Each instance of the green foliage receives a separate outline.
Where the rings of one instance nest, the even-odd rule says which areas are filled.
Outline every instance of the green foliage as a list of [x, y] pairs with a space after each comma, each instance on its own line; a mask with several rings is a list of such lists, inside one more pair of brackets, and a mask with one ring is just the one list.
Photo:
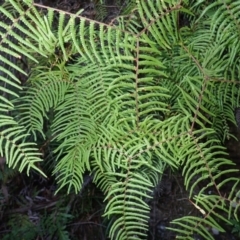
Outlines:
[[35, 240], [37, 236], [43, 238], [41, 239], [46, 239], [50, 238], [54, 239], [56, 238], [60, 240], [69, 240], [69, 234], [66, 230], [66, 225], [72, 216], [61, 211], [59, 208], [57, 214], [56, 212], [50, 215], [46, 213], [42, 215], [38, 216], [32, 217], [22, 214], [14, 214], [10, 219], [6, 225], [12, 230], [9, 233], [4, 235], [3, 240], [10, 240], [16, 238], [31, 240]]
[[36, 237], [36, 228], [33, 223], [29, 220], [28, 216], [20, 214], [15, 214], [8, 223], [7, 226], [10, 227], [11, 231], [9, 234], [5, 234], [5, 235], [3, 238], [3, 240], [8, 240], [16, 238], [20, 238], [21, 239], [24, 235], [24, 239], [30, 239], [28, 240], [35, 239]]
[[240, 222], [235, 220], [236, 219], [234, 219], [230, 221], [231, 223], [232, 226], [233, 224], [232, 233], [238, 234], [237, 235], [239, 238], [240, 236]]
[[[17, 167], [20, 171], [34, 169], [44, 174], [38, 167], [37, 163], [43, 160], [35, 144], [41, 138], [50, 138], [56, 143], [53, 173], [58, 181], [59, 189], [65, 189], [68, 193], [73, 190], [77, 193], [81, 190], [84, 172], [89, 171], [94, 175], [94, 181], [105, 194], [107, 203], [104, 216], [114, 219], [109, 233], [110, 239], [145, 239], [148, 229], [149, 207], [146, 202], [153, 188], [161, 180], [161, 176], [168, 165], [173, 169], [182, 169], [189, 196], [201, 213], [201, 217], [186, 216], [172, 221], [181, 228], [174, 228], [179, 234], [179, 239], [193, 239], [194, 234], [200, 234], [206, 239], [213, 239], [206, 230], [205, 225], [224, 231], [217, 219], [228, 222], [233, 218], [238, 219], [239, 207], [239, 178], [234, 175], [237, 171], [226, 155], [226, 149], [222, 145], [225, 138], [232, 137], [226, 124], [234, 121], [233, 109], [239, 104], [239, 14], [239, 1], [216, 1], [212, 3], [201, 1], [163, 0], [149, 1], [140, 0], [113, 24], [105, 24], [73, 14], [48, 8], [42, 11], [30, 0], [19, 1], [9, 0], [10, 8], [0, 7], [2, 16], [0, 49], [1, 53], [1, 91], [5, 93], [1, 95], [0, 124], [0, 154], [4, 156], [9, 167]], [[29, 73], [19, 65], [19, 60], [26, 62], [31, 69]], [[22, 87], [19, 78], [20, 73], [29, 77]], [[231, 192], [223, 193], [222, 189], [231, 182], [232, 188]], [[214, 188], [216, 193], [209, 196], [206, 194], [210, 188]], [[220, 213], [229, 218], [224, 220]], [[203, 186], [198, 192], [197, 185]], [[15, 60], [10, 62], [9, 56]]]

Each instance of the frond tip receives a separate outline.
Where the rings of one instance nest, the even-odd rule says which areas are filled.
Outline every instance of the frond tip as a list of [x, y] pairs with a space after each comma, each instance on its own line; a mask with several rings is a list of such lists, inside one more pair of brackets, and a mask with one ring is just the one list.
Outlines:
[[18, 125], [10, 118], [2, 117], [0, 123], [0, 127], [4, 127], [5, 129], [1, 131], [0, 136], [0, 150], [1, 156], [4, 156], [9, 167], [14, 168], [18, 168], [21, 173], [26, 167], [28, 176], [30, 171], [32, 169], [33, 169], [39, 172], [46, 177], [46, 176], [35, 164], [42, 161], [40, 158], [41, 154], [36, 147], [33, 147], [37, 144], [33, 143], [24, 142], [27, 135], [24, 128]]

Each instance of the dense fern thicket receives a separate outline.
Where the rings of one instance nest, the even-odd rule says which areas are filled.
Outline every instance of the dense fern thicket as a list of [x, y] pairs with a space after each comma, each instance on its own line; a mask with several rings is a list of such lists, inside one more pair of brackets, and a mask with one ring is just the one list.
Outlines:
[[[89, 18], [83, 10], [71, 13], [28, 0], [8, 0], [0, 9], [1, 15], [0, 30], [1, 36], [0, 49], [1, 55], [0, 78], [1, 82], [0, 125], [1, 129], [0, 140], [1, 165], [7, 164], [11, 168], [48, 177], [54, 176], [58, 184], [56, 194], [63, 192], [71, 194], [80, 192], [84, 184], [85, 173], [90, 173], [96, 186], [104, 193], [106, 206], [103, 215], [111, 223], [106, 231], [111, 240], [147, 239], [150, 209], [149, 202], [153, 196], [154, 187], [158, 185], [166, 169], [173, 171], [182, 171], [185, 187], [189, 194], [188, 198], [198, 213], [173, 220], [171, 229], [177, 233], [179, 239], [194, 239], [196, 235], [206, 239], [214, 239], [209, 228], [223, 233], [226, 225], [233, 225], [233, 220], [238, 222], [240, 202], [239, 171], [229, 158], [224, 143], [226, 139], [234, 138], [234, 134], [229, 130], [229, 124], [236, 124], [234, 111], [239, 105], [239, 95], [240, 1], [235, 0], [201, 1], [179, 0], [125, 1], [124, 9], [120, 9], [117, 17], [109, 21], [102, 22], [105, 18], [103, 14], [94, 20]], [[70, 212], [65, 213], [64, 221], [72, 216]], [[99, 7], [104, 11], [104, 1], [99, 1]], [[2, 190], [7, 183], [2, 176]]]

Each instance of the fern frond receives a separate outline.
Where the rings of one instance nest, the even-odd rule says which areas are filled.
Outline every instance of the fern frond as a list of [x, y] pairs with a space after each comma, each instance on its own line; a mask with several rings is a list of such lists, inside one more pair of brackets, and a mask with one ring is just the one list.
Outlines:
[[33, 134], [36, 139], [36, 134], [37, 132], [41, 133], [44, 138], [43, 127], [43, 121], [44, 117], [48, 119], [47, 112], [52, 108], [56, 108], [64, 99], [70, 83], [60, 73], [58, 77], [58, 72], [53, 72], [46, 75], [38, 76], [43, 82], [34, 82], [34, 87], [33, 87], [23, 94], [24, 95], [21, 100], [22, 103], [18, 105], [21, 112], [17, 116], [21, 125], [24, 125], [28, 132]]
[[14, 168], [18, 167], [19, 171], [23, 171], [26, 167], [27, 174], [29, 174], [30, 169], [34, 169], [38, 171], [45, 176], [43, 172], [37, 168], [36, 163], [42, 161], [39, 156], [41, 155], [33, 145], [37, 145], [33, 143], [26, 143], [22, 142], [26, 135], [25, 129], [17, 125], [16, 122], [9, 117], [2, 115], [0, 123], [1, 130], [0, 145], [0, 150], [1, 156], [5, 156], [7, 163], [9, 167]]
[[[236, 218], [238, 212], [239, 180], [233, 176], [227, 179], [228, 174], [234, 174], [237, 170], [232, 167], [232, 163], [226, 156], [226, 150], [222, 145], [223, 140], [230, 135], [228, 129], [222, 129], [229, 121], [234, 122], [234, 117], [231, 110], [238, 105], [239, 95], [238, 87], [239, 71], [239, 41], [238, 1], [218, 1], [214, 3], [168, 0], [147, 1], [139, 0], [126, 11], [127, 15], [116, 18], [114, 23], [104, 24], [84, 17], [45, 7], [44, 11], [39, 10], [39, 5], [27, 0], [23, 1], [10, 0], [11, 10], [0, 6], [0, 11], [6, 22], [0, 23], [0, 31], [1, 37], [0, 48], [2, 64], [0, 68], [1, 91], [0, 104], [2, 115], [1, 122], [0, 153], [7, 158], [8, 166], [38, 170], [34, 163], [40, 161], [38, 152], [28, 141], [28, 134], [38, 140], [39, 134], [44, 137], [50, 133], [57, 145], [53, 151], [57, 155], [53, 172], [59, 183], [59, 190], [66, 188], [68, 193], [72, 191], [79, 192], [83, 182], [83, 175], [86, 170], [94, 174], [94, 182], [105, 192], [107, 204], [104, 215], [113, 219], [110, 234], [111, 239], [145, 239], [148, 226], [149, 208], [146, 202], [151, 196], [151, 191], [160, 180], [164, 170], [168, 166], [174, 169], [182, 167], [186, 187], [190, 192], [190, 198], [196, 193], [194, 206], [202, 213], [203, 218], [189, 216], [174, 222], [182, 228], [177, 229], [183, 239], [191, 239], [195, 233], [211, 240], [211, 236], [205, 226], [214, 227], [223, 232], [221, 225], [215, 218], [222, 220], [220, 213]], [[27, 75], [16, 60], [27, 59], [31, 73], [26, 81], [24, 91], [19, 93], [20, 82], [15, 72]], [[234, 188], [225, 196], [221, 191], [230, 181]], [[181, 23], [182, 14], [191, 15], [191, 23]], [[211, 187], [215, 189], [216, 195], [206, 196], [205, 192]], [[204, 5], [208, 5], [201, 15]], [[15, 121], [8, 115], [13, 114]]]
[[187, 217], [182, 217], [184, 218], [174, 220], [172, 223], [179, 227], [177, 228], [168, 228], [175, 231], [179, 233], [178, 238], [179, 239], [186, 239], [193, 240], [195, 239], [195, 235], [197, 234], [205, 239], [214, 240], [213, 236], [211, 235], [206, 226], [211, 226], [209, 227], [216, 226], [206, 219], [200, 218], [201, 217], [185, 216]]
[[[236, 214], [236, 207], [238, 210], [240, 203], [233, 204], [233, 202], [228, 202], [227, 198], [217, 195], [206, 195], [200, 194], [195, 197], [196, 203], [193, 204], [199, 211], [203, 216], [199, 218], [191, 216], [182, 217], [171, 222], [174, 224], [179, 225], [182, 229], [169, 228], [180, 233], [178, 239], [194, 239], [193, 237], [196, 233], [202, 236], [206, 239], [214, 239], [208, 230], [209, 228], [218, 230], [220, 232], [225, 232], [221, 225], [223, 223], [231, 224], [231, 223], [226, 216], [232, 213], [233, 207]], [[235, 186], [239, 184], [239, 180], [235, 179]], [[226, 210], [226, 206], [226, 205], [230, 205], [227, 208]], [[236, 190], [234, 187], [234, 192]], [[235, 216], [237, 220], [237, 216], [235, 215]], [[218, 219], [218, 222], [215, 220]]]
[[[220, 177], [226, 173], [237, 172], [237, 169], [230, 169], [223, 171], [218, 170], [220, 166], [225, 165], [234, 165], [231, 161], [227, 159], [219, 157], [217, 156], [226, 155], [224, 148], [219, 145], [217, 141], [211, 140], [207, 141], [204, 143], [198, 143], [196, 138], [195, 142], [192, 142], [191, 145], [186, 146], [189, 150], [185, 149], [188, 151], [194, 152], [193, 156], [189, 154], [186, 162], [184, 162], [184, 166], [183, 173], [185, 177], [185, 182], [187, 189], [190, 187], [190, 197], [192, 194], [194, 189], [198, 183], [210, 177], [210, 183], [206, 188], [210, 186], [214, 186]], [[196, 178], [196, 174], [200, 174]], [[205, 191], [204, 187], [201, 191]], [[189, 149], [194, 148], [191, 150]]]
[[[4, 94], [0, 97], [3, 102], [1, 105], [1, 111], [6, 113], [6, 115], [1, 115], [1, 128], [0, 151], [2, 156], [6, 156], [6, 161], [9, 167], [15, 168], [18, 167], [19, 171], [27, 170], [27, 174], [29, 174], [30, 169], [34, 169], [45, 175], [42, 171], [37, 168], [36, 163], [42, 161], [40, 158], [40, 154], [36, 148], [34, 143], [27, 143], [23, 141], [27, 135], [25, 129], [17, 124], [10, 116], [9, 110], [13, 110], [14, 105], [12, 103], [11, 99], [18, 97], [18, 92], [20, 88], [20, 80], [16, 77], [16, 73], [20, 73], [24, 75], [27, 75], [24, 70], [16, 64], [17, 60], [24, 57], [28, 57], [33, 60], [35, 59], [27, 52], [25, 52], [19, 47], [19, 43], [24, 43], [23, 37], [25, 32], [25, 29], [22, 33], [21, 20], [25, 14], [23, 7], [19, 2], [9, 1], [9, 3], [12, 7], [10, 12], [3, 7], [0, 8], [1, 18], [5, 20], [1, 22], [1, 41], [0, 45], [1, 59], [1, 74], [0, 78], [1, 82], [1, 90]], [[26, 44], [36, 50], [34, 44]]]
[[[118, 182], [112, 186], [112, 188], [106, 198], [112, 197], [106, 207], [106, 211], [105, 216], [109, 216], [115, 214], [120, 216], [114, 223], [111, 229], [110, 234], [111, 238], [122, 239], [134, 239], [141, 236], [146, 236], [146, 232], [147, 228], [146, 226], [148, 219], [149, 206], [141, 199], [142, 197], [147, 198], [150, 196], [147, 193], [151, 184], [148, 180], [143, 178], [141, 174], [131, 173], [127, 173], [128, 177], [126, 178], [127, 182]], [[120, 207], [118, 203], [122, 203]], [[139, 187], [136, 186], [137, 183]], [[138, 223], [136, 227], [136, 222]]]
[[154, 1], [139, 1], [138, 10], [143, 27], [146, 28], [152, 41], [153, 41], [165, 49], [170, 49], [171, 44], [178, 41], [177, 22], [177, 12], [176, 10], [182, 8], [174, 1], [162, 2], [158, 1], [152, 2]]

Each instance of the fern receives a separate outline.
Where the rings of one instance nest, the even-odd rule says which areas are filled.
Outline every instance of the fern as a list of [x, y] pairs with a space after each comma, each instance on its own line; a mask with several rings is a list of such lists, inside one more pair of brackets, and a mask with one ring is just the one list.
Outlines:
[[[217, 1], [205, 7], [204, 3], [178, 0], [164, 1], [137, 1], [112, 23], [106, 24], [77, 15], [46, 7], [42, 12], [40, 6], [29, 0], [21, 1], [9, 0], [10, 8], [1, 7], [0, 11], [8, 25], [1, 21], [1, 36], [0, 51], [5, 54], [0, 58], [5, 67], [1, 67], [1, 90], [7, 94], [1, 96], [1, 133], [0, 150], [10, 167], [16, 167], [21, 171], [26, 168], [29, 173], [31, 168], [43, 173], [35, 164], [41, 160], [37, 149], [29, 139], [37, 142], [39, 138], [50, 138], [58, 145], [54, 150], [56, 157], [53, 173], [56, 177], [60, 189], [64, 189], [68, 192], [81, 190], [84, 172], [89, 171], [94, 175], [94, 181], [105, 194], [106, 207], [104, 216], [113, 219], [109, 234], [112, 239], [146, 239], [150, 209], [146, 202], [151, 196], [151, 192], [161, 179], [162, 174], [167, 166], [177, 170], [182, 168], [186, 188], [189, 192], [189, 197], [203, 214], [203, 218], [188, 216], [172, 221], [181, 228], [174, 228], [182, 239], [193, 239], [194, 234], [199, 234], [209, 240], [212, 236], [205, 230], [205, 225], [225, 231], [215, 218], [231, 223], [221, 217], [221, 212], [230, 219], [238, 218], [239, 204], [237, 198], [239, 191], [239, 179], [233, 175], [238, 171], [226, 155], [226, 149], [222, 145], [226, 137], [231, 137], [227, 125], [228, 121], [234, 122], [233, 109], [238, 105], [239, 95], [238, 86], [239, 68], [237, 50], [239, 45], [238, 2]], [[9, 55], [15, 59], [26, 59], [32, 69], [23, 88], [17, 75], [28, 74], [15, 63], [8, 60]], [[233, 189], [226, 196], [221, 190], [230, 181]], [[209, 196], [205, 194], [210, 187], [215, 188], [216, 194]], [[192, 23], [185, 25], [179, 22], [183, 17]], [[200, 182], [203, 187], [196, 194], [196, 189]], [[14, 69], [18, 74], [13, 74], [9, 69]], [[47, 132], [44, 125], [48, 121]], [[18, 41], [13, 41], [10, 36]]]
[[62, 240], [66, 240], [70, 239], [69, 234], [66, 230], [66, 226], [68, 222], [73, 216], [62, 212], [62, 209], [58, 209], [59, 213], [55, 213], [50, 215], [45, 213], [38, 216], [35, 216], [36, 222], [32, 221], [31, 217], [23, 214], [15, 214], [11, 217], [7, 223], [7, 226], [10, 227], [11, 231], [10, 233], [4, 235], [3, 240], [9, 240], [18, 237], [28, 239], [35, 239], [36, 237], [47, 238], [57, 238]]

